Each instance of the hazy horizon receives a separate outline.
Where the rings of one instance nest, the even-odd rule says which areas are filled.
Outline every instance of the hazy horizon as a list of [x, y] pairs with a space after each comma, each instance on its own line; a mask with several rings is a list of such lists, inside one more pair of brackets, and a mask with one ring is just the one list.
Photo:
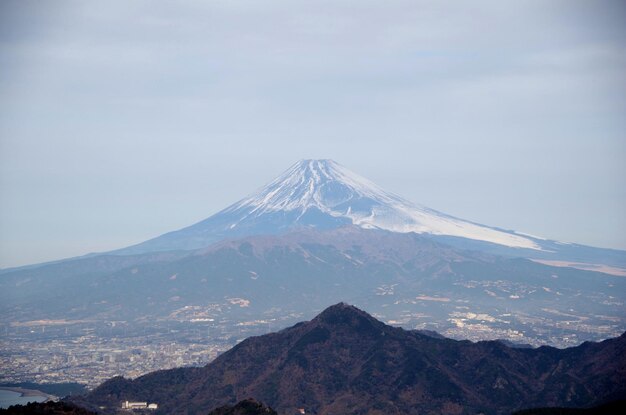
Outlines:
[[0, 267], [6, 268], [121, 248], [200, 221], [265, 185], [301, 158], [329, 158], [406, 199], [466, 220], [557, 240], [626, 250], [626, 208], [626, 98], [626, 7], [620, 1], [482, 2], [471, 3], [421, 1], [386, 4], [374, 1], [297, 3], [287, 2], [200, 1], [166, 2], [143, 1], [106, 3], [5, 1], [0, 7]]

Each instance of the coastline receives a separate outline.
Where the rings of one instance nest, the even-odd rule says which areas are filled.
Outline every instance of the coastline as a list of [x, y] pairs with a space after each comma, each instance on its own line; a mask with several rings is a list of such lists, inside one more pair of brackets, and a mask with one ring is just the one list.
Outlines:
[[44, 401], [56, 400], [60, 399], [56, 396], [45, 393], [38, 390], [32, 389], [27, 389], [19, 387], [0, 386], [0, 390], [4, 390], [19, 393], [21, 397], [35, 397], [37, 396], [46, 398]]

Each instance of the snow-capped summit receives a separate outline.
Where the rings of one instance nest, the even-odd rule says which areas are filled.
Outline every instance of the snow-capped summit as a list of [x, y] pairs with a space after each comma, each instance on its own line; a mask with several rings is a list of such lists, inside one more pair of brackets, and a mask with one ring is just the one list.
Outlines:
[[406, 233], [410, 232], [457, 237], [486, 242], [513, 248], [540, 249], [535, 239], [459, 219], [411, 202], [384, 190], [375, 184], [331, 160], [300, 160], [269, 184], [247, 197], [199, 223], [122, 250], [116, 253], [138, 253], [142, 252], [201, 248], [219, 240], [259, 234], [275, 234], [305, 227], [326, 229], [349, 225]]
[[280, 211], [291, 212], [295, 211], [305, 216], [312, 208], [335, 218], [348, 218], [352, 224], [365, 228], [376, 228], [399, 232], [409, 232], [456, 236], [500, 244], [512, 247], [539, 248], [534, 242], [524, 237], [468, 222], [410, 202], [394, 194], [387, 192], [369, 180], [354, 173], [332, 160], [301, 160], [272, 182], [256, 193], [228, 208], [225, 212], [245, 211], [249, 213], [240, 220]]
[[298, 162], [269, 184], [256, 193], [232, 206], [232, 210], [244, 207], [253, 207], [256, 214], [264, 212], [282, 210], [294, 210], [298, 209], [304, 211], [311, 208], [316, 208], [328, 213], [337, 210], [337, 206], [365, 197], [375, 200], [386, 201], [393, 197], [373, 183], [340, 165], [332, 160], [302, 160]]

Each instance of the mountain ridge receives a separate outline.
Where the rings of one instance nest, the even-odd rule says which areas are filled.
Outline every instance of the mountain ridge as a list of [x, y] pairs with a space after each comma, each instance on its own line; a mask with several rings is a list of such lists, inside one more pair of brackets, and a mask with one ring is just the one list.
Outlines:
[[534, 406], [582, 406], [602, 403], [606, 400], [623, 399], [626, 395], [626, 335], [596, 343], [587, 342], [569, 349], [557, 349], [545, 346], [535, 349], [514, 349], [496, 341], [474, 343], [436, 338], [386, 325], [360, 309], [340, 302], [328, 308], [310, 321], [300, 323], [275, 333], [248, 338], [203, 368], [176, 369], [152, 373], [133, 380], [113, 378], [76, 402], [113, 408], [123, 400], [141, 399], [160, 402], [160, 413], [197, 414], [250, 397], [266, 403], [281, 413], [290, 414], [301, 408], [316, 414], [348, 413], [359, 414], [467, 414], [471, 413], [502, 414]]

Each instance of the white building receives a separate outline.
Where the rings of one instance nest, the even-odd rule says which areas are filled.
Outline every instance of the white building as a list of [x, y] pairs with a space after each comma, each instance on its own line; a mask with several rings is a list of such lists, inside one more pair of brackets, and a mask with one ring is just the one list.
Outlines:
[[131, 410], [147, 409], [151, 410], [155, 410], [159, 407], [156, 403], [152, 403], [148, 404], [147, 402], [134, 402], [126, 401], [122, 403], [122, 409]]
[[147, 408], [148, 404], [147, 402], [133, 402], [125, 401], [122, 405], [122, 409], [143, 409]]

